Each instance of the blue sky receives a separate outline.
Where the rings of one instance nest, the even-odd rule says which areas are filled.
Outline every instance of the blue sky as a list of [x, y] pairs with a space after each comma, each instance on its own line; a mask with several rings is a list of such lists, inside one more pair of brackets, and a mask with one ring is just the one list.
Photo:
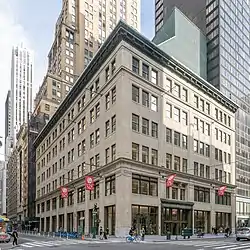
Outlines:
[[[34, 97], [41, 83], [47, 67], [47, 55], [53, 40], [55, 24], [59, 13], [60, 13], [61, 5], [62, 0], [0, 0], [0, 73], [1, 77], [0, 106], [0, 116], [3, 120], [0, 124], [0, 136], [4, 137], [4, 109], [7, 92], [10, 88], [10, 71], [11, 51], [12, 45], [18, 44], [22, 41], [34, 50], [35, 58], [35, 77], [33, 97]], [[141, 0], [141, 33], [150, 39], [154, 36], [154, 0]], [[3, 152], [3, 147], [0, 151], [0, 159]]]

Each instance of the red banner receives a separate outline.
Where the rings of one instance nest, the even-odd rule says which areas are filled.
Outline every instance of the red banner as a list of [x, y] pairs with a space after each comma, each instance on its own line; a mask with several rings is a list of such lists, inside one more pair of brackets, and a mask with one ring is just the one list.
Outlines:
[[92, 176], [85, 176], [85, 190], [93, 191], [94, 189], [94, 177]]
[[169, 188], [170, 186], [171, 188], [174, 182], [175, 176], [176, 178], [176, 174], [173, 174], [169, 176], [166, 181], [166, 187], [168, 187]]
[[68, 196], [68, 188], [66, 187], [62, 187], [60, 188], [61, 190], [61, 198], [67, 198]]
[[219, 186], [218, 192], [218, 196], [224, 196], [225, 191], [227, 187], [225, 186], [221, 186], [220, 188]]

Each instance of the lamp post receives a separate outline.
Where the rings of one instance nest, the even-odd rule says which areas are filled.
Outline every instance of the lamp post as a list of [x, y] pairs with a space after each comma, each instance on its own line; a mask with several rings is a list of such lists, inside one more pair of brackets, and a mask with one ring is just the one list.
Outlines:
[[93, 213], [92, 211], [93, 225], [93, 238], [96, 238], [97, 230], [96, 226], [97, 224], [96, 225], [97, 211], [97, 203], [95, 203], [94, 206]]

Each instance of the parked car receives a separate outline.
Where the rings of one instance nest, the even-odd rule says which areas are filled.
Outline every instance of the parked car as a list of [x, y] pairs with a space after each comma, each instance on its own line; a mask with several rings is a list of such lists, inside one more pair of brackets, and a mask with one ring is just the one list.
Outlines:
[[11, 236], [7, 233], [2, 233], [4, 232], [0, 233], [0, 242], [3, 243], [9, 243], [11, 238]]
[[250, 240], [250, 227], [240, 227], [242, 228], [238, 228], [237, 231], [236, 236], [236, 240], [239, 241], [243, 239], [248, 240]]

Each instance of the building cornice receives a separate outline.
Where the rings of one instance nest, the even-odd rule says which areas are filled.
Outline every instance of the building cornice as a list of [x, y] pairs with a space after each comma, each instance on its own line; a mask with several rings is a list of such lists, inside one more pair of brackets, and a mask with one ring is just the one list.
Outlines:
[[221, 92], [206, 81], [198, 76], [190, 70], [165, 53], [153, 43], [138, 32], [122, 21], [121, 20], [96, 54], [87, 67], [80, 76], [69, 93], [65, 98], [57, 110], [43, 129], [33, 144], [37, 147], [50, 132], [67, 111], [69, 107], [77, 98], [91, 80], [95, 74], [101, 67], [101, 66], [115, 49], [121, 41], [124, 41], [162, 66], [167, 68], [186, 80], [191, 84], [234, 113], [237, 111], [238, 107], [235, 103], [222, 94]]

